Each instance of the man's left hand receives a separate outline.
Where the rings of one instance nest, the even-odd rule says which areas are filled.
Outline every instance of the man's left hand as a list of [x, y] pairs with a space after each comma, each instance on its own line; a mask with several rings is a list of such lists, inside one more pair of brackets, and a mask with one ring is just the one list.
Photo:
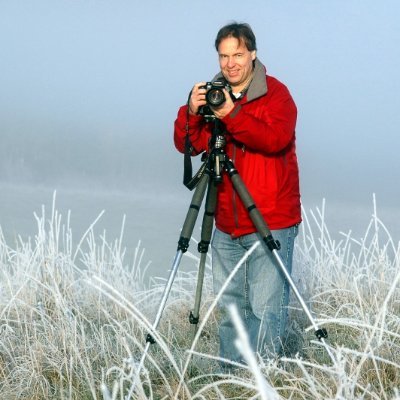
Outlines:
[[225, 102], [219, 107], [218, 108], [212, 107], [211, 108], [216, 118], [221, 119], [222, 119], [232, 111], [234, 107], [234, 104], [230, 95], [228, 91], [224, 88], [221, 90], [223, 90], [225, 97]]

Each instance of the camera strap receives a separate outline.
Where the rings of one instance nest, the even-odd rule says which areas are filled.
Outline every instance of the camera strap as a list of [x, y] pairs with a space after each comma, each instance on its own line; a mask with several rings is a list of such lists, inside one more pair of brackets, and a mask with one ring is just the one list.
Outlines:
[[184, 162], [184, 173], [183, 182], [186, 187], [188, 184], [192, 179], [192, 167], [191, 154], [193, 150], [193, 148], [190, 141], [189, 135], [187, 132], [185, 139], [185, 143]]
[[[189, 98], [187, 103], [186, 122], [185, 128], [186, 132], [185, 140], [184, 157], [184, 171], [183, 184], [191, 190], [192, 190], [190, 183], [192, 180], [192, 176], [193, 172], [192, 167], [191, 155], [193, 151], [193, 147], [190, 140], [189, 133]], [[189, 93], [189, 97], [190, 99], [190, 95]]]
[[194, 149], [190, 140], [189, 131], [189, 104], [187, 108], [185, 129], [186, 131], [184, 153], [184, 172], [183, 183], [189, 190], [193, 190], [197, 185], [205, 172], [207, 164], [207, 156], [204, 152], [202, 158], [203, 163], [199, 170], [198, 170], [194, 176], [193, 175], [192, 162], [191, 157]]

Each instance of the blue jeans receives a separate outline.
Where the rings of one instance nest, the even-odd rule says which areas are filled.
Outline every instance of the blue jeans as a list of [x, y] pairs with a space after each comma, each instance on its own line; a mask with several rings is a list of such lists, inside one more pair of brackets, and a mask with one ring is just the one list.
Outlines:
[[[281, 350], [281, 345], [287, 318], [287, 309], [289, 297], [289, 285], [273, 255], [262, 240], [259, 234], [255, 233], [232, 239], [230, 235], [215, 229], [212, 241], [212, 256], [213, 284], [214, 294], [218, 293], [229, 275], [244, 255], [256, 241], [261, 241], [237, 272], [221, 297], [218, 305], [220, 322], [219, 328], [220, 350], [221, 357], [237, 362], [243, 362], [241, 355], [234, 344], [237, 335], [227, 308], [228, 304], [235, 304], [246, 328], [250, 339], [250, 343], [254, 352], [259, 352], [261, 356], [273, 353], [277, 355]], [[298, 225], [289, 228], [271, 231], [274, 239], [279, 241], [281, 246], [279, 254], [288, 272], [291, 274], [294, 242], [298, 232]]]

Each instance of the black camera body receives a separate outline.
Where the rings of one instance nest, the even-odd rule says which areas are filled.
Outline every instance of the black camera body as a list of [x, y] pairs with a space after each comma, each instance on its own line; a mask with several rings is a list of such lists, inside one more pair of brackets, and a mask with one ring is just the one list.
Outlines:
[[202, 89], [206, 89], [206, 98], [207, 104], [214, 107], [218, 107], [222, 105], [226, 100], [225, 95], [223, 91], [224, 88], [230, 91], [230, 87], [225, 80], [218, 80], [211, 82], [207, 82], [206, 85], [199, 87]]
[[205, 97], [207, 104], [199, 108], [198, 114], [210, 119], [214, 118], [214, 114], [210, 108], [210, 106], [218, 108], [220, 106], [227, 100], [223, 91], [224, 87], [231, 95], [231, 88], [224, 78], [220, 80], [217, 80], [212, 82], [208, 82], [204, 85], [199, 87], [202, 89], [206, 89], [206, 93]]

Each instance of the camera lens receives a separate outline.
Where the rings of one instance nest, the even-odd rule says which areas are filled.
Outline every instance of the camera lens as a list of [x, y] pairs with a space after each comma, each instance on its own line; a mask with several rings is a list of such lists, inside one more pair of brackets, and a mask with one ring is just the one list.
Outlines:
[[225, 99], [225, 96], [222, 90], [218, 88], [214, 88], [209, 90], [206, 95], [206, 101], [212, 106], [218, 107], [219, 106], [224, 103]]

